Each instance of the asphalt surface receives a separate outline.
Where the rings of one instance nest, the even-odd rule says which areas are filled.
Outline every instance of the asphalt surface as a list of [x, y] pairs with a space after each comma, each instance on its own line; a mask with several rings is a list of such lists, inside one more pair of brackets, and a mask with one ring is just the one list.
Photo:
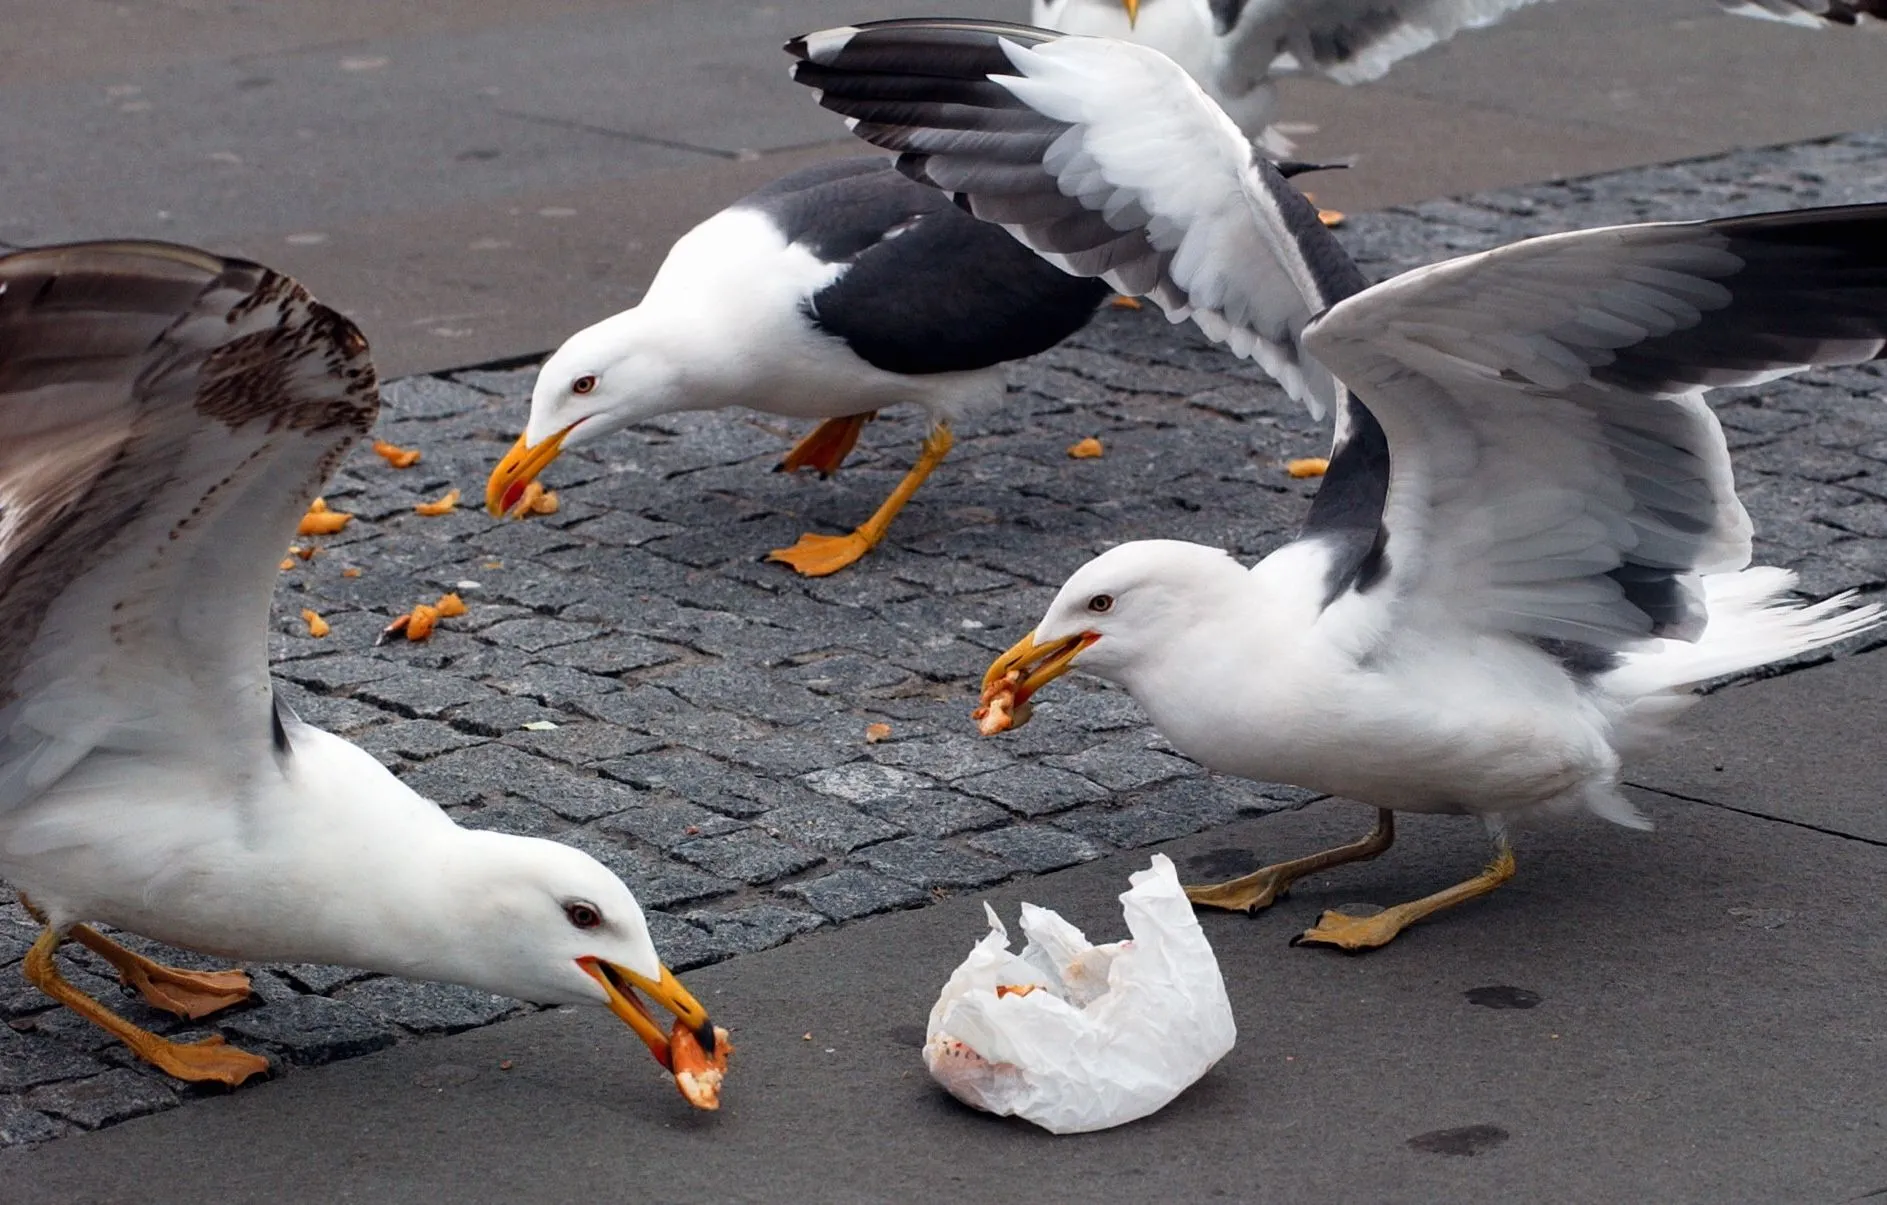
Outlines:
[[[1154, 315], [1108, 312], [1066, 347], [1012, 371], [1010, 405], [975, 424], [873, 558], [838, 578], [808, 583], [755, 558], [803, 531], [851, 527], [901, 475], [921, 433], [912, 415], [885, 415], [831, 483], [767, 473], [797, 431], [747, 414], [682, 416], [644, 425], [554, 467], [564, 509], [527, 525], [410, 513], [453, 485], [470, 501], [522, 422], [531, 373], [461, 366], [534, 351], [635, 296], [669, 238], [736, 193], [814, 156], [855, 152], [780, 74], [779, 37], [860, 16], [859, 5], [605, 5], [408, 7], [329, 3], [301, 8], [19, 7], [0, 55], [0, 241], [150, 233], [243, 251], [296, 272], [365, 321], [390, 378], [385, 435], [426, 455], [402, 474], [362, 451], [329, 494], [357, 522], [284, 576], [272, 641], [284, 690], [306, 717], [362, 742], [467, 822], [563, 837], [602, 855], [634, 882], [668, 957], [735, 1030], [742, 1050], [721, 1118], [688, 1117], [614, 1022], [327, 967], [262, 968], [259, 1003], [219, 1022], [229, 1037], [278, 1058], [279, 1081], [225, 1098], [183, 1094], [17, 980], [29, 924], [0, 903], [0, 1143], [48, 1143], [0, 1155], [0, 1200], [181, 1200], [213, 1146], [228, 1198], [533, 1200], [649, 1183], [658, 1199], [1089, 1197], [1131, 1173], [1167, 1191], [1329, 1199], [1488, 1199], [1551, 1183], [1558, 1199], [1839, 1200], [1880, 1187], [1877, 970], [1882, 652], [1716, 694], [1675, 744], [1634, 774], [1661, 829], [1648, 837], [1578, 822], [1527, 837], [1515, 886], [1362, 960], [1283, 949], [1282, 940], [1333, 901], [1391, 902], [1458, 878], [1484, 855], [1472, 825], [1417, 822], [1391, 857], [1304, 887], [1270, 918], [1210, 921], [1245, 1037], [1220, 1069], [1164, 1115], [1108, 1137], [1060, 1142], [960, 1111], [929, 1086], [912, 1046], [936, 986], [982, 928], [976, 899], [1035, 898], [1113, 937], [1111, 898], [1154, 847], [1207, 874], [1354, 835], [1367, 814], [1287, 789], [1211, 778], [1169, 753], [1120, 694], [1068, 681], [1014, 739], [976, 741], [965, 719], [973, 680], [1087, 554], [1126, 537], [1181, 535], [1261, 556], [1295, 525], [1311, 489], [1280, 470], [1325, 438], [1256, 373]], [[1532, 233], [1612, 222], [1881, 199], [1887, 136], [1865, 134], [1466, 196], [1496, 185], [1886, 124], [1887, 36], [1820, 35], [1720, 18], [1701, 0], [1630, 7], [1562, 2], [1408, 64], [1380, 89], [1294, 89], [1322, 126], [1305, 150], [1365, 149], [1358, 170], [1318, 180], [1324, 202], [1352, 206], [1461, 195], [1357, 216], [1343, 235], [1372, 277]], [[1864, 369], [1806, 376], [1722, 401], [1762, 561], [1797, 567], [1809, 593], [1887, 584], [1887, 379]], [[390, 615], [456, 587], [472, 606], [425, 645], [370, 646]], [[499, 153], [446, 162], [446, 133]], [[603, 46], [632, 46], [633, 70], [595, 65]], [[1094, 434], [1109, 455], [1072, 462], [1063, 449]], [[331, 619], [326, 641], [305, 637], [303, 606]], [[121, 1002], [81, 956], [72, 977]], [[235, 164], [203, 149], [242, 135]], [[231, 119], [243, 91], [272, 99]]]

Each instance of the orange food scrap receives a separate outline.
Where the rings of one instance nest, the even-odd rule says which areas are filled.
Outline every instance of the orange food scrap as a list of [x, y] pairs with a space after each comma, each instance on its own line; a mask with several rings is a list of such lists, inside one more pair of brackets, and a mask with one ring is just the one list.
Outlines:
[[1318, 209], [1318, 215], [1320, 223], [1327, 228], [1336, 228], [1341, 226], [1346, 222], [1347, 218], [1343, 212], [1331, 209]]
[[429, 636], [436, 625], [439, 615], [438, 609], [434, 606], [426, 604], [418, 604], [407, 614], [408, 621], [404, 629], [404, 634], [409, 641], [421, 641]]
[[292, 556], [284, 558], [279, 564], [278, 568], [283, 571], [294, 569], [298, 561]]
[[669, 1038], [670, 1064], [678, 1089], [691, 1105], [704, 1110], [716, 1110], [719, 1106], [719, 1091], [725, 1075], [728, 1056], [733, 1050], [726, 1029], [714, 1027], [714, 1053], [711, 1058], [704, 1050], [693, 1032], [678, 1019], [674, 1022]]
[[1099, 458], [1104, 455], [1104, 448], [1099, 438], [1087, 437], [1070, 446], [1066, 451], [1069, 457], [1077, 459], [1086, 459]]
[[382, 631], [375, 644], [383, 644], [395, 636], [403, 634], [410, 641], [422, 641], [428, 638], [441, 618], [448, 618], [466, 614], [468, 609], [457, 592], [441, 595], [436, 604], [418, 604], [410, 611], [394, 618]]
[[351, 514], [330, 510], [323, 498], [315, 498], [298, 524], [297, 534], [302, 536], [335, 534], [341, 531], [352, 518]]
[[867, 725], [865, 732], [865, 739], [867, 743], [879, 743], [889, 738], [892, 730], [888, 723], [876, 722]]
[[359, 578], [362, 574], [362, 570], [358, 567], [347, 567], [342, 570], [341, 575], [345, 578]]
[[328, 635], [331, 629], [329, 624], [317, 613], [311, 609], [302, 609], [301, 617], [307, 626], [309, 635], [314, 638], [322, 638]]
[[1328, 458], [1312, 457], [1287, 461], [1285, 467], [1287, 474], [1293, 478], [1302, 479], [1322, 476], [1328, 470]]
[[303, 545], [291, 546], [289, 552], [304, 561], [310, 561], [320, 550], [318, 545]]
[[436, 501], [416, 504], [414, 509], [418, 514], [428, 516], [437, 516], [451, 513], [456, 507], [460, 497], [460, 491], [456, 488], [452, 488], [446, 494]]
[[1016, 694], [1020, 686], [1022, 675], [1020, 670], [1011, 670], [1001, 679], [986, 689], [977, 708], [970, 717], [977, 722], [981, 735], [989, 736], [1010, 729], [1026, 718], [1027, 712], [1017, 715]]
[[406, 449], [384, 440], [376, 440], [372, 447], [373, 452], [387, 461], [390, 466], [396, 469], [406, 469], [419, 462], [423, 454], [417, 449]]
[[556, 514], [560, 507], [556, 493], [545, 489], [540, 482], [532, 481], [524, 487], [524, 491], [517, 502], [508, 513], [510, 518], [521, 519], [533, 514]]
[[1041, 985], [1033, 984], [1016, 985], [1000, 984], [994, 989], [998, 998], [1010, 995], [1025, 996], [1039, 989]]
[[1125, 295], [1116, 295], [1111, 299], [1110, 304], [1112, 308], [1122, 310], [1139, 310], [1143, 308], [1143, 303], [1136, 297]]

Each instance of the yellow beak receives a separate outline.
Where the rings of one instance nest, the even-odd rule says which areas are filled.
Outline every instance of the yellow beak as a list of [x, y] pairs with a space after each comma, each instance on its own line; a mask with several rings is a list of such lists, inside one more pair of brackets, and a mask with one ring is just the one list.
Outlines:
[[1136, 25], [1138, 12], [1140, 5], [1139, 0], [1122, 0], [1123, 6], [1127, 14], [1131, 28]]
[[640, 989], [692, 1031], [706, 1053], [713, 1055], [716, 1044], [716, 1034], [707, 1012], [680, 983], [666, 967], [662, 967], [659, 981], [652, 981], [623, 967], [592, 956], [577, 959], [581, 968], [605, 988], [610, 1009], [636, 1032], [664, 1068], [673, 1070], [667, 1034], [635, 992]]
[[991, 664], [984, 677], [979, 716], [1000, 696], [1007, 696], [1010, 720], [988, 731], [998, 731], [1008, 727], [1018, 727], [1029, 719], [1028, 699], [1043, 686], [1071, 669], [1078, 654], [1100, 638], [1100, 633], [1089, 631], [1040, 645], [1035, 642], [1033, 633], [1026, 635]]
[[536, 445], [528, 445], [522, 434], [489, 476], [487, 485], [486, 508], [492, 516], [501, 517], [515, 506], [528, 485], [558, 456], [565, 440], [576, 424], [572, 424]]

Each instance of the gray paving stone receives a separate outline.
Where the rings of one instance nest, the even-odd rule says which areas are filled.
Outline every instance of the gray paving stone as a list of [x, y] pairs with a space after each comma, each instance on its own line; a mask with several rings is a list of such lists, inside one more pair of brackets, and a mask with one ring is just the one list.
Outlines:
[[724, 816], [685, 800], [650, 796], [634, 806], [603, 819], [595, 826], [602, 832], [625, 833], [664, 850], [673, 850], [677, 845], [704, 837], [717, 837], [746, 828], [748, 823]]
[[1107, 852], [1105, 848], [1076, 834], [1050, 827], [1033, 825], [1017, 825], [972, 836], [966, 842], [969, 846], [998, 858], [1020, 870], [1030, 873], [1044, 873], [1094, 859]]
[[754, 884], [767, 883], [817, 866], [825, 860], [820, 854], [800, 849], [758, 830], [745, 829], [717, 836], [705, 836], [678, 843], [673, 849], [674, 854], [723, 878]]
[[74, 1132], [74, 1127], [38, 1110], [10, 1104], [0, 1104], [0, 1146], [22, 1145], [51, 1140]]
[[930, 900], [928, 893], [909, 883], [851, 868], [845, 868], [815, 879], [789, 884], [781, 889], [783, 893], [801, 898], [818, 911], [835, 921], [843, 921], [887, 911], [918, 906]]
[[454, 707], [491, 697], [489, 689], [451, 674], [408, 666], [391, 676], [376, 679], [357, 687], [356, 697], [370, 704], [407, 717], [437, 719]]
[[1062, 811], [1105, 798], [1108, 792], [1082, 776], [1045, 765], [1023, 765], [958, 780], [957, 789], [991, 800], [1019, 816], [1034, 817]]
[[316, 995], [297, 995], [264, 1008], [219, 1019], [216, 1025], [236, 1043], [264, 1047], [291, 1063], [313, 1065], [383, 1049], [397, 1041], [395, 1031], [383, 1021], [361, 1009], [335, 999]]
[[714, 944], [729, 953], [750, 953], [780, 945], [794, 937], [826, 925], [826, 919], [812, 912], [769, 904], [764, 904], [728, 911], [698, 910], [687, 914], [687, 920], [707, 930]]
[[25, 1093], [24, 1103], [28, 1108], [89, 1129], [174, 1107], [178, 1102], [176, 1093], [164, 1084], [130, 1070], [114, 1069], [93, 1077], [37, 1087]]
[[98, 1073], [105, 1068], [96, 1060], [79, 1051], [32, 1032], [17, 1032], [11, 1028], [0, 1026], [0, 1092], [10, 1092], [56, 1081], [80, 1078]]
[[852, 857], [879, 873], [903, 880], [924, 889], [980, 886], [1006, 879], [1015, 871], [1008, 863], [929, 838], [909, 837], [878, 844], [856, 852]]
[[946, 790], [923, 790], [862, 802], [857, 806], [864, 812], [916, 834], [932, 837], [942, 837], [1003, 824], [1011, 820], [1010, 813], [988, 801]]
[[674, 916], [659, 912], [649, 912], [647, 916], [651, 936], [664, 963], [673, 971], [680, 973], [717, 961], [727, 956], [730, 950], [705, 929], [688, 923]]
[[455, 1033], [499, 1020], [526, 1007], [521, 1002], [460, 985], [410, 981], [384, 975], [342, 989], [334, 998], [386, 1022], [417, 1033]]
[[797, 844], [828, 852], [844, 853], [865, 845], [902, 835], [906, 829], [835, 802], [809, 802], [782, 805], [766, 813], [761, 822], [765, 830]]

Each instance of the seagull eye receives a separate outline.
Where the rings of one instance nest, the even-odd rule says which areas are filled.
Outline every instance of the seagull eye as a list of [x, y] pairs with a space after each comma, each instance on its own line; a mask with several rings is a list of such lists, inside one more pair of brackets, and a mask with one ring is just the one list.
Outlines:
[[1109, 612], [1114, 604], [1113, 596], [1106, 594], [1098, 594], [1089, 599], [1087, 606], [1092, 613], [1103, 614]]
[[597, 384], [597, 377], [592, 374], [586, 374], [577, 378], [572, 384], [571, 388], [574, 393], [580, 395], [586, 395], [592, 392]]
[[573, 901], [565, 905], [564, 910], [571, 924], [578, 929], [592, 929], [598, 927], [602, 922], [601, 912], [593, 905], [583, 901]]

